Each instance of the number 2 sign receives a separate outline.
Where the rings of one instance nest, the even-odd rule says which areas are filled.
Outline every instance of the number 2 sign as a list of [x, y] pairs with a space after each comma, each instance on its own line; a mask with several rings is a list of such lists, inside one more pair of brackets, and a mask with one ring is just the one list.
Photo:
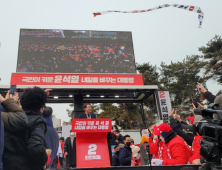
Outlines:
[[169, 91], [157, 91], [157, 98], [158, 102], [156, 103], [160, 106], [156, 108], [158, 108], [158, 109], [160, 120], [168, 120], [168, 114], [171, 109], [171, 102], [170, 98]]
[[95, 144], [90, 144], [88, 148], [89, 148], [88, 153], [88, 155], [95, 155], [96, 153], [97, 145]]
[[165, 98], [165, 92], [164, 91], [161, 91], [159, 92], [160, 98]]
[[[107, 135], [106, 131], [104, 134], [103, 132], [99, 133], [92, 133], [88, 132], [90, 133], [77, 133], [77, 147], [76, 145], [78, 157], [77, 158], [77, 166], [80, 167], [106, 167], [110, 166], [110, 162], [109, 155], [107, 140]], [[96, 135], [96, 139], [95, 137]]]

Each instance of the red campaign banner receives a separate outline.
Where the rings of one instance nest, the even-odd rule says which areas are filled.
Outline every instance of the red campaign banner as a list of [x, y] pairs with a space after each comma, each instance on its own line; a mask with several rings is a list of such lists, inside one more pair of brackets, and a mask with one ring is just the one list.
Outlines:
[[110, 162], [108, 146], [107, 139], [107, 133], [109, 132], [88, 132], [84, 133], [78, 132], [76, 134], [76, 149], [78, 157], [77, 158], [77, 168], [96, 167], [108, 167], [110, 166]]
[[72, 130], [75, 132], [110, 132], [112, 129], [112, 123], [110, 119], [73, 119], [72, 122]]
[[140, 74], [48, 74], [28, 73], [12, 73], [11, 80], [10, 84], [13, 85], [144, 85], [142, 75]]

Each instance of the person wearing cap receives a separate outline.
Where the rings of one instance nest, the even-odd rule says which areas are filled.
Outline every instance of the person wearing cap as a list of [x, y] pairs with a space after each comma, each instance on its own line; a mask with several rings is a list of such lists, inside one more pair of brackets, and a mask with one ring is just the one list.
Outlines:
[[164, 142], [160, 139], [160, 135], [156, 136], [159, 137], [155, 139], [155, 143], [153, 140], [153, 133], [156, 126], [157, 125], [153, 125], [151, 129], [150, 130], [151, 132], [149, 140], [150, 150], [150, 154], [154, 155], [153, 156], [153, 158], [158, 159], [160, 159], [162, 156], [162, 151], [164, 146]]
[[191, 157], [192, 153], [189, 147], [183, 139], [174, 132], [170, 126], [165, 123], [160, 124], [155, 130], [154, 134], [156, 135], [160, 135], [161, 140], [165, 142], [165, 146], [167, 147], [166, 154], [167, 154], [167, 158], [163, 158], [162, 163], [162, 165], [182, 165], [187, 164], [190, 157]]

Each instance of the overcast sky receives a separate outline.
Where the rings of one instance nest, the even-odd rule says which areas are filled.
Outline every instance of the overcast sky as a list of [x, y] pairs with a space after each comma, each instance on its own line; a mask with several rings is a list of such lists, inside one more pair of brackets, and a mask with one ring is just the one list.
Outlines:
[[[131, 0], [34, 0], [0, 0], [0, 40], [1, 44], [0, 51], [0, 76], [1, 80], [0, 85], [6, 85], [10, 83], [10, 79], [11, 73], [16, 71], [16, 67], [18, 50], [19, 33], [21, 28], [40, 29], [56, 29], [79, 30], [93, 30], [116, 31], [132, 31], [136, 62], [140, 63], [149, 62], [154, 65], [160, 66], [161, 61], [167, 63], [180, 61], [188, 55], [197, 54], [202, 54], [198, 51], [198, 47], [204, 46], [215, 34], [222, 35], [222, 13], [221, 8], [222, 4], [222, 0]], [[136, 14], [127, 14], [113, 13], [95, 17], [91, 13], [107, 10], [125, 10], [146, 9], [155, 7], [166, 3], [173, 4], [189, 5], [200, 6], [205, 15], [202, 29], [198, 29], [198, 15], [199, 14], [171, 7], [157, 10], [148, 13]], [[55, 115], [65, 121], [69, 120], [66, 111], [68, 104], [50, 104], [53, 108]], [[208, 89], [214, 93], [218, 92], [221, 86], [214, 82], [207, 82]]]

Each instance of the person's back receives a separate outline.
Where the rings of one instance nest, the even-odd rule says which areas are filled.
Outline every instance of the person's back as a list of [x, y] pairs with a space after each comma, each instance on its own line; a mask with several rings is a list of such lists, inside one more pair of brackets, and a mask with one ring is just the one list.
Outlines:
[[52, 163], [52, 162], [56, 157], [57, 159], [57, 152], [59, 145], [59, 137], [56, 131], [53, 126], [52, 118], [50, 117], [52, 117], [52, 113], [53, 111], [51, 107], [46, 107], [43, 113], [43, 117], [45, 118], [47, 125], [47, 131], [45, 135], [45, 148], [47, 149], [51, 149], [52, 151], [51, 155], [50, 156], [52, 161], [51, 162], [48, 167], [49, 168], [51, 167]]
[[5, 138], [5, 145], [3, 157], [4, 169], [9, 170], [15, 170], [13, 169], [20, 170], [42, 170], [46, 163], [48, 158], [44, 146], [44, 136], [47, 130], [46, 123], [42, 115], [46, 101], [46, 93], [41, 89], [36, 87], [32, 89], [26, 89], [21, 99], [21, 104], [27, 116], [28, 120], [28, 125], [23, 129], [15, 132], [7, 133], [6, 131]]
[[192, 155], [192, 153], [185, 141], [179, 136], [174, 133], [172, 136], [172, 139], [166, 144], [168, 152], [169, 158], [164, 160], [163, 163], [163, 165], [170, 165], [187, 164], [189, 159]]

